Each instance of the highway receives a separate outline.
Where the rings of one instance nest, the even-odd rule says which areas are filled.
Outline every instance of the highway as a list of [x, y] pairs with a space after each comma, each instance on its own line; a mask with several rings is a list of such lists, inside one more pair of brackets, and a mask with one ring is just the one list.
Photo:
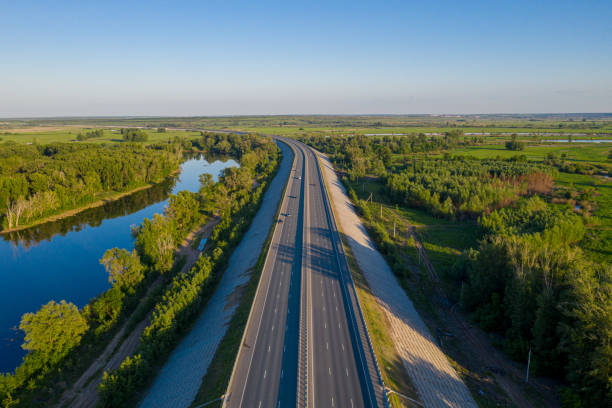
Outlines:
[[225, 407], [384, 407], [384, 394], [348, 267], [317, 159], [312, 149], [294, 140], [282, 138], [295, 152], [294, 164], [282, 201], [278, 218], [224, 402]]

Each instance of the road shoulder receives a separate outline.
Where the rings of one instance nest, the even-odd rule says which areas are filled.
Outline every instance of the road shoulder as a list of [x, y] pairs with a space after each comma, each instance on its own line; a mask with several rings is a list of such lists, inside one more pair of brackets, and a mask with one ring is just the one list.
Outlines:
[[397, 281], [391, 270], [367, 234], [333, 168], [326, 156], [319, 154], [338, 221], [358, 265], [389, 324], [391, 337], [405, 369], [408, 373], [418, 392], [420, 399], [426, 407], [473, 407], [477, 406], [467, 388], [450, 364], [445, 355], [440, 349], [410, 300]]

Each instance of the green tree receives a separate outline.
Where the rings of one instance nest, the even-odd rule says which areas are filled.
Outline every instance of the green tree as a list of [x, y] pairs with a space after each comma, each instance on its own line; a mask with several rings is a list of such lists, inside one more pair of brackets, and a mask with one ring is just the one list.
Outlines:
[[81, 338], [88, 328], [88, 324], [75, 305], [62, 300], [59, 304], [52, 300], [35, 313], [27, 313], [22, 316], [19, 328], [25, 332], [25, 340], [22, 348], [39, 354], [43, 361], [52, 364], [61, 360], [69, 351], [80, 343]]
[[113, 248], [106, 251], [100, 262], [105, 268], [109, 275], [108, 281], [113, 285], [116, 285], [123, 290], [132, 290], [144, 277], [144, 268], [136, 251], [134, 249], [131, 253], [124, 249]]

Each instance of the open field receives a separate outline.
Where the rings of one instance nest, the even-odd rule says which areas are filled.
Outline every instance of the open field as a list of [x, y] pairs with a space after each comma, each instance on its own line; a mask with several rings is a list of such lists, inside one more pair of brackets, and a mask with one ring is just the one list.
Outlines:
[[307, 115], [192, 117], [155, 117], [81, 118], [17, 119], [0, 121], [0, 133], [14, 129], [23, 129], [31, 132], [37, 127], [46, 127], [49, 132], [52, 128], [71, 127], [134, 126], [180, 128], [193, 128], [246, 131], [283, 135], [301, 134], [307, 132], [336, 133], [340, 134], [413, 133], [442, 133], [452, 130], [459, 129], [466, 133], [564, 133], [612, 135], [612, 114], [556, 114], [518, 115]]
[[[22, 129], [0, 130], [0, 141], [12, 141], [20, 143], [35, 143], [44, 144], [56, 142], [76, 142], [76, 138], [79, 133], [84, 133], [99, 128], [93, 127], [78, 127], [67, 126], [63, 127], [46, 127]], [[178, 130], [168, 130], [165, 132], [157, 132], [155, 129], [145, 131], [149, 136], [149, 140], [145, 143], [153, 143], [168, 140], [175, 137], [180, 137], [189, 138], [199, 136], [199, 132], [195, 132]], [[105, 128], [103, 137], [88, 139], [83, 142], [90, 143], [123, 142], [119, 131], [120, 127], [115, 128]]]
[[503, 144], [491, 144], [472, 146], [452, 150], [451, 154], [470, 156], [482, 159], [499, 157], [503, 159], [514, 157], [520, 155], [524, 155], [530, 160], [543, 161], [548, 154], [552, 153], [558, 156], [564, 153], [567, 155], [567, 160], [599, 163], [606, 162], [610, 151], [612, 151], [612, 143], [604, 143], [600, 144], [590, 143], [555, 143], [557, 144], [535, 145], [527, 145], [525, 150], [517, 151], [507, 150]]

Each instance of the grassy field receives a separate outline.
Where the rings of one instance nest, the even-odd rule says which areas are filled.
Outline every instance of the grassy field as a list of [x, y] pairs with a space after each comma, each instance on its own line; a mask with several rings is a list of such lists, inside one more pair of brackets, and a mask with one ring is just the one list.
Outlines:
[[31, 129], [35, 127], [75, 127], [132, 126], [237, 130], [270, 134], [288, 135], [309, 132], [318, 132], [348, 134], [387, 133], [441, 133], [456, 129], [469, 133], [577, 133], [607, 135], [612, 136], [612, 114], [553, 114], [531, 115], [499, 115], [301, 115], [197, 117], [161, 117], [73, 118], [51, 119], [17, 119], [0, 121], [0, 133], [14, 129]]
[[[384, 187], [381, 182], [375, 179], [369, 179], [361, 182], [348, 183], [350, 187], [354, 189], [360, 199], [367, 199], [372, 193], [372, 200], [368, 205], [375, 221], [384, 225], [389, 235], [397, 244], [402, 246], [412, 265], [418, 265], [419, 261], [418, 255], [413, 243], [410, 242], [407, 231], [410, 226], [414, 227], [436, 270], [443, 274], [449, 271], [460, 255], [462, 251], [477, 246], [477, 242], [480, 237], [479, 230], [474, 221], [468, 221], [458, 222], [434, 217], [422, 210], [399, 206], [391, 206], [383, 192]], [[393, 236], [395, 223], [395, 239]]]
[[593, 260], [612, 264], [612, 180], [601, 177], [577, 174], [559, 173], [555, 181], [557, 185], [581, 191], [593, 190], [592, 196], [589, 201], [593, 203], [595, 207], [592, 213], [595, 217], [588, 226], [587, 237], [582, 246]]
[[612, 151], [612, 143], [604, 143], [600, 144], [590, 143], [556, 143], [558, 144], [536, 145], [529, 145], [522, 151], [517, 151], [507, 150], [503, 144], [470, 146], [452, 150], [451, 153], [455, 155], [462, 155], [475, 157], [480, 159], [501, 157], [502, 159], [509, 158], [520, 155], [524, 155], [530, 160], [543, 161], [549, 153], [554, 153], [558, 158], [564, 152], [567, 156], [567, 160], [574, 161], [601, 163], [606, 162], [609, 152]]
[[[45, 144], [55, 142], [76, 142], [76, 138], [79, 133], [85, 133], [97, 128], [92, 127], [88, 128], [80, 127], [66, 127], [61, 129], [53, 128], [49, 130], [44, 128], [36, 129], [27, 129], [23, 131], [19, 129], [0, 131], [0, 137], [1, 141], [14, 141], [18, 143], [34, 143]], [[199, 136], [199, 132], [184, 131], [178, 130], [168, 130], [165, 132], [158, 132], [155, 130], [147, 130], [146, 132], [149, 136], [148, 144], [162, 141], [166, 141], [176, 136], [189, 138]], [[119, 132], [119, 127], [115, 128], [104, 129], [104, 136], [99, 138], [94, 138], [86, 140], [87, 143], [99, 143], [122, 142], [121, 134]]]

